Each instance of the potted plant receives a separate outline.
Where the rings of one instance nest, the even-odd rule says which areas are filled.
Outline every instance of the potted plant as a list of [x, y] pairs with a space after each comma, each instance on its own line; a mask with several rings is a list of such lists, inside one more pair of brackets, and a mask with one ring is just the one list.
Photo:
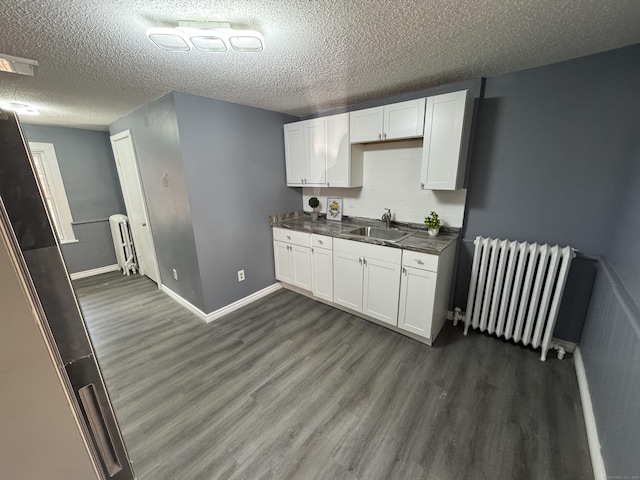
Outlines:
[[432, 211], [429, 216], [425, 218], [424, 222], [430, 236], [437, 236], [441, 227], [441, 222], [436, 212]]
[[312, 208], [311, 216], [311, 220], [313, 221], [317, 221], [318, 219], [318, 214], [315, 210], [319, 205], [320, 203], [317, 197], [311, 197], [308, 202], [310, 207]]

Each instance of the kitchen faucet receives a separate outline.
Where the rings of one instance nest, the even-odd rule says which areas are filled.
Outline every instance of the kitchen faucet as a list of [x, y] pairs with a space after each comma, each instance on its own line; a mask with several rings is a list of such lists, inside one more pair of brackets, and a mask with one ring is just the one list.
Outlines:
[[386, 212], [383, 215], [381, 219], [386, 222], [386, 227], [387, 229], [390, 228], [392, 214], [391, 213], [391, 209], [387, 208], [385, 208]]

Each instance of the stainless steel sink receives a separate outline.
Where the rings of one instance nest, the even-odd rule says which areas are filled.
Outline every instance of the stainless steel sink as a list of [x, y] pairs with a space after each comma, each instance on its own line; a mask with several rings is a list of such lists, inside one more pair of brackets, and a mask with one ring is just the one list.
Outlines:
[[348, 232], [349, 234], [387, 241], [396, 242], [406, 238], [416, 232], [405, 231], [393, 228], [388, 229], [384, 228], [370, 227], [361, 227], [356, 229], [355, 229]]

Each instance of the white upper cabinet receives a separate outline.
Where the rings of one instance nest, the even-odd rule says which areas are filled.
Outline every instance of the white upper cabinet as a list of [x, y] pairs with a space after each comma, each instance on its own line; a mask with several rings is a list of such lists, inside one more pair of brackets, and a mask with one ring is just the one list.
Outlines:
[[298, 122], [284, 125], [285, 153], [287, 180], [287, 185], [292, 186], [353, 187], [362, 187], [362, 153], [358, 151], [352, 153], [349, 137], [349, 113], [335, 115]]
[[327, 143], [326, 147], [327, 157], [327, 184], [331, 187], [358, 187], [362, 186], [362, 160], [363, 156], [360, 151], [352, 151], [349, 138], [350, 136], [349, 113], [344, 113], [325, 117], [326, 121]]
[[420, 137], [423, 135], [424, 123], [425, 99], [423, 98], [367, 109], [361, 110], [350, 113], [350, 143], [364, 143], [406, 138]]
[[473, 100], [468, 90], [427, 97], [425, 116], [422, 164], [420, 182], [420, 189], [439, 190], [454, 190], [462, 188], [464, 180], [473, 108]]
[[292, 123], [284, 125], [285, 153], [287, 177], [287, 184], [291, 186], [326, 186], [326, 125], [325, 118]]
[[381, 141], [382, 137], [384, 121], [384, 106], [355, 111], [350, 113], [350, 143], [360, 143]]

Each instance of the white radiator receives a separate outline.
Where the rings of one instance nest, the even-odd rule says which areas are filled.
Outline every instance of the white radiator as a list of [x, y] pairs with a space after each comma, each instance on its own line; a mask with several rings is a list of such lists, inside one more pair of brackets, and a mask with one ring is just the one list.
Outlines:
[[121, 268], [124, 274], [128, 275], [132, 272], [136, 274], [137, 266], [135, 255], [135, 250], [131, 234], [127, 216], [120, 214], [116, 214], [109, 217], [110, 227], [118, 266]]
[[541, 361], [545, 360], [550, 344], [570, 264], [575, 255], [575, 250], [570, 247], [561, 247], [487, 238], [476, 237], [471, 280], [465, 316], [465, 325], [464, 334], [466, 335], [470, 326], [481, 331], [537, 348], [541, 346]]

